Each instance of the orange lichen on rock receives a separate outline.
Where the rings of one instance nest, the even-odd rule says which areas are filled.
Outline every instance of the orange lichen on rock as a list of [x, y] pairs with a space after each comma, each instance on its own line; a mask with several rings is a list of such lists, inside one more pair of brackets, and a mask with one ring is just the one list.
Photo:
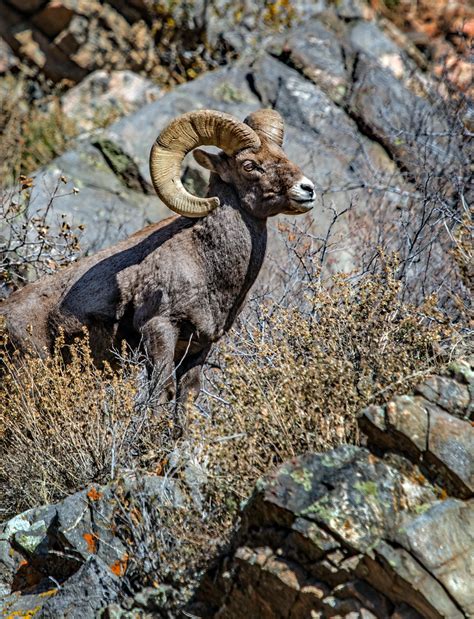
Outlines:
[[125, 574], [128, 563], [128, 554], [125, 553], [121, 559], [119, 559], [113, 563], [110, 567], [111, 572], [115, 575], [121, 577]]
[[95, 488], [93, 487], [88, 491], [87, 495], [90, 500], [95, 501], [99, 500], [104, 495]]
[[8, 615], [7, 614], [6, 619], [30, 619], [39, 611], [41, 607], [39, 605], [28, 611], [22, 610], [14, 611]]
[[90, 533], [85, 533], [84, 532], [83, 537], [86, 542], [88, 549], [88, 550], [91, 554], [95, 554], [97, 551], [97, 540], [95, 535]]

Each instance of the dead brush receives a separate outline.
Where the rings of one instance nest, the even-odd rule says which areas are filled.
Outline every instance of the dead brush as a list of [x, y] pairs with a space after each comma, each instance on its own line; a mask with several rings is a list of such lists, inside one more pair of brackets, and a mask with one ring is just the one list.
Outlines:
[[163, 415], [149, 413], [153, 403], [144, 379], [140, 361], [125, 353], [115, 368], [105, 362], [102, 368], [94, 365], [87, 336], [68, 347], [68, 364], [65, 363], [61, 350], [64, 344], [61, 337], [57, 340], [55, 353], [51, 358], [43, 359], [29, 354], [20, 360], [15, 354], [10, 355], [4, 345], [1, 357], [3, 375], [0, 387], [0, 451], [2, 455], [0, 463], [0, 518], [42, 504], [54, 502], [82, 488], [91, 482], [105, 483], [128, 467], [141, 467], [153, 469], [160, 457], [159, 442], [169, 440], [170, 414], [163, 409]]
[[316, 274], [303, 282], [299, 293], [305, 297], [303, 304], [296, 302], [298, 292], [287, 299], [259, 301], [222, 348], [216, 362], [222, 371], [216, 375], [208, 371], [209, 387], [205, 407], [211, 412], [205, 415], [195, 410], [188, 421], [188, 431], [207, 448], [203, 453], [209, 457], [209, 476], [216, 505], [235, 505], [248, 496], [257, 478], [276, 464], [307, 451], [323, 451], [345, 443], [357, 443], [359, 439], [356, 420], [357, 412], [369, 403], [385, 401], [395, 393], [405, 393], [426, 374], [437, 369], [446, 358], [442, 350], [453, 349], [462, 337], [437, 309], [434, 296], [417, 306], [402, 301], [402, 283], [395, 278], [396, 262], [388, 261], [378, 274], [369, 274], [355, 281], [349, 275], [337, 275], [324, 285]]
[[[81, 224], [76, 226], [71, 224], [65, 214], [59, 216], [58, 209], [62, 198], [79, 192], [75, 187], [72, 191], [62, 191], [67, 180], [63, 175], [58, 179], [52, 189], [44, 206], [36, 209], [31, 196], [35, 179], [21, 175], [16, 186], [0, 194], [0, 298], [5, 298], [14, 290], [43, 275], [52, 273], [60, 268], [74, 262], [80, 253], [80, 237], [85, 226]], [[57, 225], [51, 225], [50, 216], [56, 214]]]
[[[434, 296], [418, 307], [403, 301], [402, 283], [396, 279], [397, 261], [386, 259], [379, 272], [355, 279], [348, 275], [337, 275], [324, 283], [318, 267], [312, 271], [305, 265], [305, 276], [289, 288], [292, 292], [277, 300], [268, 295], [256, 297], [234, 331], [228, 337], [207, 369], [206, 384], [197, 406], [188, 406], [181, 422], [183, 434], [169, 446], [162, 473], [173, 478], [183, 493], [185, 503], [181, 509], [161, 509], [156, 512], [138, 498], [132, 509], [120, 513], [119, 520], [123, 537], [129, 541], [128, 554], [134, 557], [127, 575], [132, 588], [138, 583], [164, 587], [163, 596], [179, 591], [178, 600], [167, 601], [168, 607], [185, 603], [209, 561], [230, 538], [241, 503], [251, 495], [256, 481], [279, 463], [307, 451], [323, 451], [345, 443], [359, 443], [356, 419], [358, 411], [368, 403], [386, 401], [392, 394], [406, 392], [427, 374], [440, 368], [464, 337], [437, 309]], [[137, 506], [141, 515], [139, 519], [133, 517]]]

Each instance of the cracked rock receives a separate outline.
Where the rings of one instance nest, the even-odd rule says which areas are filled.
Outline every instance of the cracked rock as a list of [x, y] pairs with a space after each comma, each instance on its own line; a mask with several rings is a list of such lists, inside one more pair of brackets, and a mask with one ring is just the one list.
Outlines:
[[126, 545], [117, 533], [116, 512], [126, 501], [136, 497], [141, 499], [140, 504], [178, 506], [182, 504], [181, 496], [170, 481], [148, 474], [139, 478], [128, 477], [102, 487], [91, 486], [55, 504], [29, 510], [0, 525], [0, 590], [3, 596], [0, 602], [0, 615], [7, 616], [16, 613], [21, 616], [41, 610], [39, 617], [69, 617], [94, 618], [99, 609], [115, 601], [121, 589], [129, 558]]
[[420, 466], [427, 477], [436, 482], [454, 496], [467, 499], [472, 496], [474, 489], [474, 428], [468, 418], [472, 404], [472, 393], [474, 382], [470, 361], [462, 359], [448, 369], [451, 376], [431, 376], [414, 390], [418, 395], [396, 397], [385, 406], [370, 406], [362, 411], [359, 420], [362, 430], [367, 434], [369, 448], [390, 453], [400, 451]]
[[[458, 500], [439, 501], [434, 487], [426, 481], [408, 461], [404, 461], [403, 471], [361, 448], [346, 446], [325, 454], [309, 454], [295, 458], [259, 483], [258, 488], [242, 515], [242, 525], [235, 538], [231, 550], [206, 576], [189, 611], [204, 617], [319, 617], [347, 617], [460, 618], [470, 611], [474, 599], [470, 589], [473, 548], [472, 532], [466, 532], [471, 515], [471, 506]], [[432, 533], [435, 529], [450, 542], [433, 543]]]

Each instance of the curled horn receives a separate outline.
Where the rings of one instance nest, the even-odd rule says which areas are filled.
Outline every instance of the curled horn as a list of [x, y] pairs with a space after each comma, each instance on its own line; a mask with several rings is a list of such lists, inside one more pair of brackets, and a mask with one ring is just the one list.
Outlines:
[[277, 111], [270, 109], [262, 109], [250, 114], [245, 120], [244, 122], [253, 129], [261, 133], [274, 142], [279, 146], [282, 146], [284, 137], [284, 125], [282, 117]]
[[245, 148], [256, 149], [260, 147], [260, 139], [253, 129], [228, 114], [212, 110], [202, 110], [184, 114], [171, 122], [160, 134], [153, 145], [150, 155], [150, 170], [152, 182], [159, 197], [170, 209], [179, 214], [189, 217], [203, 217], [219, 205], [219, 197], [200, 198], [192, 195], [183, 186], [181, 180], [181, 165], [185, 155], [195, 148], [202, 145], [212, 145], [220, 148], [230, 155]]

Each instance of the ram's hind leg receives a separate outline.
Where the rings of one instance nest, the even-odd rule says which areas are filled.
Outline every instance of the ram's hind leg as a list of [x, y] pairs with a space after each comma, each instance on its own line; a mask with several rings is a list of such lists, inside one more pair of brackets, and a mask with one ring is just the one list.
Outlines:
[[143, 345], [147, 360], [148, 373], [152, 386], [152, 392], [157, 404], [161, 404], [173, 400], [176, 395], [176, 380], [174, 362], [174, 358], [177, 339], [177, 333], [175, 328], [168, 320], [161, 317], [154, 317], [146, 322], [140, 329]]

